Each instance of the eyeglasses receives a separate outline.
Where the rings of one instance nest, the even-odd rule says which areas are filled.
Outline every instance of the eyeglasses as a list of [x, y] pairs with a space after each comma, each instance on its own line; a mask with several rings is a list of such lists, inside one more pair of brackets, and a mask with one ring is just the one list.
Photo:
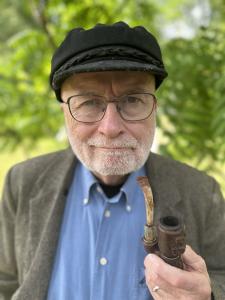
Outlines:
[[106, 97], [97, 95], [90, 94], [76, 95], [70, 96], [65, 103], [69, 106], [69, 110], [73, 118], [77, 121], [87, 123], [93, 123], [102, 120], [105, 114], [107, 107], [108, 103], [115, 103], [118, 112], [123, 120], [130, 121], [140, 121], [146, 119], [151, 115], [153, 111], [156, 106], [157, 101], [155, 96], [150, 93], [136, 93], [134, 94], [124, 95], [119, 97], [115, 97], [109, 100]]

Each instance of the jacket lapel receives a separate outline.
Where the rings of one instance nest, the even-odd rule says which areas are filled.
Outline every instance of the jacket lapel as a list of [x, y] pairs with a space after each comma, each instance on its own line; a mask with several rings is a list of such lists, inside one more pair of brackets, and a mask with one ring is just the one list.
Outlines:
[[163, 157], [153, 153], [151, 153], [146, 165], [147, 169], [147, 173], [153, 193], [154, 203], [155, 206], [154, 217], [156, 223], [160, 217], [168, 216], [171, 215], [176, 216], [182, 219], [183, 218], [181, 209], [180, 205], [181, 201], [181, 196], [177, 187], [177, 185], [174, 179], [175, 177], [172, 173], [173, 168], [169, 165], [170, 160], [163, 158]]
[[46, 172], [40, 176], [36, 184], [30, 204], [29, 214], [28, 245], [29, 252], [27, 254], [25, 270], [27, 269], [23, 283], [18, 291], [18, 299], [24, 300], [36, 299], [38, 300], [46, 298], [55, 254], [65, 205], [67, 195], [74, 171], [75, 165], [75, 157], [70, 149], [65, 151], [58, 161], [53, 164], [46, 167]]

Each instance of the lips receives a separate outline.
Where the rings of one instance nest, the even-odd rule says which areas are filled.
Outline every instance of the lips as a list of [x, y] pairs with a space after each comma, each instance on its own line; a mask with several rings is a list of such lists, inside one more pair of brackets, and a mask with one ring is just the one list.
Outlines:
[[122, 144], [118, 145], [114, 145], [116, 144], [110, 145], [93, 143], [92, 145], [92, 143], [88, 143], [89, 146], [95, 148], [106, 150], [127, 150], [134, 149], [138, 146], [137, 145], [133, 143], [134, 144], [129, 144], [123, 145], [125, 144], [121, 145]]
[[100, 146], [92, 146], [94, 147], [103, 149], [108, 150], [126, 150], [132, 148], [130, 147], [108, 147], [102, 146], [104, 147]]
[[120, 139], [115, 140], [107, 139], [100, 137], [91, 137], [87, 142], [88, 145], [94, 147], [104, 149], [116, 150], [133, 149], [137, 147], [138, 142], [135, 138], [131, 137], [124, 137]]
[[113, 147], [97, 146], [91, 146], [91, 148], [96, 149], [98, 152], [98, 150], [109, 153], [111, 152], [113, 154], [117, 154], [129, 151], [132, 151], [136, 148], [132, 147]]

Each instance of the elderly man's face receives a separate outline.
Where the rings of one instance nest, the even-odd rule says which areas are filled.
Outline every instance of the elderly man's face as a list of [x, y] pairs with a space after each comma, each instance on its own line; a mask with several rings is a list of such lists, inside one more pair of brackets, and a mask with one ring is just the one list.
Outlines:
[[[64, 114], [68, 137], [73, 150], [78, 159], [104, 183], [113, 185], [121, 183], [128, 174], [140, 168], [146, 162], [153, 141], [155, 129], [155, 109], [148, 119], [140, 121], [126, 121], [121, 118], [117, 110], [115, 103], [109, 103], [103, 119], [95, 123], [84, 123], [76, 121], [71, 115], [67, 104], [62, 103], [62, 107]], [[125, 71], [109, 71], [105, 72], [83, 73], [69, 77], [63, 84], [61, 90], [62, 99], [66, 102], [69, 97], [73, 95], [89, 93], [104, 96], [108, 99], [126, 94], [146, 92], [154, 93], [155, 89], [155, 81], [153, 76], [145, 72]]]

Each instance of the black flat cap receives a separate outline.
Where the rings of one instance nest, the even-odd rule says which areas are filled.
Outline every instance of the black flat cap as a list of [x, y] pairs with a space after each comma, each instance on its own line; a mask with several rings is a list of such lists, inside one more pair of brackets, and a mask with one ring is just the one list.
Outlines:
[[70, 76], [76, 73], [103, 71], [123, 70], [136, 71], [142, 71], [149, 72], [155, 75], [156, 81], [156, 89], [167, 75], [163, 62], [161, 51], [158, 43], [155, 37], [143, 27], [139, 26], [132, 28], [123, 22], [118, 22], [111, 25], [98, 24], [94, 27], [88, 30], [81, 28], [75, 28], [69, 32], [62, 43], [56, 50], [52, 58], [50, 81], [51, 86], [55, 92], [58, 100], [61, 101], [60, 90], [63, 81]]

